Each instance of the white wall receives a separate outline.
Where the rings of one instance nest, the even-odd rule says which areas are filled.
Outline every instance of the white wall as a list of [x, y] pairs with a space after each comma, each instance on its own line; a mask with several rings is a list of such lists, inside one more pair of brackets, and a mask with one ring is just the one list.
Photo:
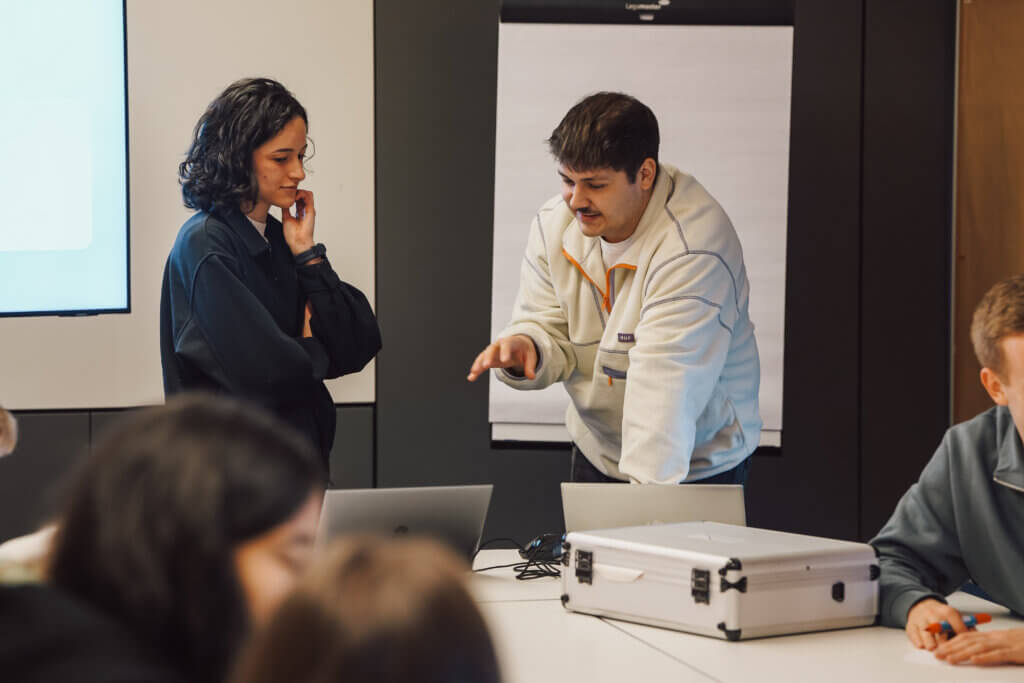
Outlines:
[[[373, 0], [308, 0], [283, 4], [266, 0], [177, 0], [170, 2], [127, 0], [130, 159], [131, 314], [75, 318], [0, 318], [0, 403], [11, 409], [42, 409], [120, 407], [157, 403], [163, 400], [159, 352], [159, 298], [163, 265], [177, 232], [189, 213], [182, 205], [176, 170], [186, 151], [194, 124], [208, 103], [229, 83], [244, 76], [267, 76], [283, 82], [307, 108], [316, 154], [304, 186], [316, 193], [318, 241], [326, 243], [332, 264], [341, 278], [359, 287], [374, 303]], [[336, 402], [372, 402], [375, 397], [372, 364], [361, 373], [328, 383]], [[5, 220], [31, 220], [30, 212], [17, 212]], [[60, 201], [60, 188], [53, 187], [54, 201]], [[67, 206], [69, 218], [76, 208]]]

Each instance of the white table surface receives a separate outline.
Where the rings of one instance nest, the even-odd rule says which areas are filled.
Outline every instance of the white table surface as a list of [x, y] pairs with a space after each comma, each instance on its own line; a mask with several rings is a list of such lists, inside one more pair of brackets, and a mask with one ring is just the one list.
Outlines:
[[550, 681], [590, 683], [631, 683], [638, 680], [707, 683], [714, 680], [671, 655], [653, 649], [641, 639], [634, 638], [616, 629], [610, 622], [590, 616], [566, 611], [558, 600], [485, 602], [480, 606], [491, 630], [505, 683], [518, 683]]
[[[473, 575], [470, 585], [492, 632], [505, 683], [532, 683], [545, 680], [596, 683], [631, 683], [641, 671], [648, 681], [708, 682], [713, 680], [674, 656], [657, 651], [642, 640], [624, 633], [606, 620], [565, 610], [560, 602], [561, 580], [556, 578], [541, 578], [524, 581], [515, 580], [513, 569], [506, 568]], [[484, 550], [478, 555], [473, 568], [512, 563], [520, 559], [515, 550]]]
[[[991, 667], [953, 666], [935, 659], [933, 654], [913, 648], [902, 630], [871, 627], [732, 642], [632, 623], [569, 612], [560, 605], [561, 581], [552, 577], [518, 582], [511, 568], [475, 573], [470, 584], [493, 633], [506, 683], [530, 683], [550, 678], [591, 683], [632, 683], [636, 681], [680, 681], [765, 682], [822, 681], [844, 683], [848, 681], [1005, 682], [1024, 683], [1024, 667]], [[980, 629], [1024, 628], [1024, 621], [1010, 617], [1006, 609], [960, 592], [950, 598], [950, 604], [966, 612], [989, 612], [994, 620]], [[518, 555], [510, 550], [484, 550], [478, 555], [473, 568], [516, 562]]]
[[[474, 573], [470, 584], [470, 588], [478, 602], [484, 603], [514, 601], [528, 601], [545, 600], [560, 601], [561, 591], [561, 578], [540, 578], [522, 581], [515, 579], [515, 574], [512, 568], [506, 568]], [[510, 564], [523, 561], [515, 550], [481, 550], [472, 565], [475, 570], [491, 566]]]

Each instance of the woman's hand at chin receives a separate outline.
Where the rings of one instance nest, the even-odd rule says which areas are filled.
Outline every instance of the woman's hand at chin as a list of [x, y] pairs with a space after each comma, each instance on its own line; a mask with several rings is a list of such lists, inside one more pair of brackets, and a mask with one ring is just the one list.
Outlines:
[[315, 214], [314, 199], [312, 191], [297, 189], [294, 204], [289, 208], [282, 208], [282, 222], [284, 238], [294, 256], [314, 247], [314, 234]]

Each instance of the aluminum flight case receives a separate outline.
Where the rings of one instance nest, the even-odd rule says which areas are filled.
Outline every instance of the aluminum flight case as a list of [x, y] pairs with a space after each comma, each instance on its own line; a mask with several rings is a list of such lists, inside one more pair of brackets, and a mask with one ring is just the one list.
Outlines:
[[731, 640], [872, 625], [878, 610], [878, 563], [871, 545], [711, 522], [681, 523], [568, 533], [562, 560], [563, 605], [571, 610]]

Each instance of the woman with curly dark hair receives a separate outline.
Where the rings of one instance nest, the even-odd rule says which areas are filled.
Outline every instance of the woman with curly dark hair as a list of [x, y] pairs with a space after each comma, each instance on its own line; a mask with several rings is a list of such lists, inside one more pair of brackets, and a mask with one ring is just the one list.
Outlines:
[[[193, 141], [179, 172], [185, 206], [198, 211], [182, 227], [165, 266], [161, 298], [161, 354], [165, 394], [200, 389], [244, 397], [269, 409], [308, 437], [327, 461], [334, 438], [336, 416], [333, 401], [322, 380], [361, 370], [381, 347], [380, 332], [369, 302], [358, 289], [340, 280], [328, 262], [324, 245], [314, 242], [315, 211], [313, 193], [298, 187], [304, 179], [308, 119], [305, 109], [284, 86], [270, 79], [258, 78], [236, 81], [210, 104], [195, 127]], [[269, 213], [272, 206], [281, 209], [281, 221]]]

